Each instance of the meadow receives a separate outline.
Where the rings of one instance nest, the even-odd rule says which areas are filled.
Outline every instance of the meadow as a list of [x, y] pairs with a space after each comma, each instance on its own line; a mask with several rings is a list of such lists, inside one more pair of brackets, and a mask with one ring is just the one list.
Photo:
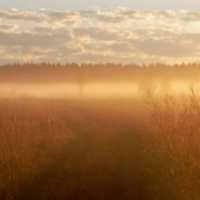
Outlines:
[[50, 199], [79, 199], [83, 200], [96, 199], [126, 199], [151, 200], [158, 199], [175, 200], [180, 199], [185, 200], [200, 199], [200, 179], [199, 175], [200, 167], [200, 101], [198, 93], [192, 83], [188, 89], [188, 93], [180, 96], [167, 95], [159, 98], [155, 96], [151, 90], [147, 90], [143, 93], [143, 97], [95, 99], [77, 97], [73, 99], [47, 99], [31, 97], [16, 97], [0, 101], [0, 199], [4, 200], [33, 199], [37, 200]]

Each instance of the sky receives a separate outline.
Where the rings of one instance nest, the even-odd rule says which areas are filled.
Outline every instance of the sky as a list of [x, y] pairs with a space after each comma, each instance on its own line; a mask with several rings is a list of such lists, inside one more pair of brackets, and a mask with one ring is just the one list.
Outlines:
[[159, 62], [172, 64], [186, 62], [184, 63], [200, 62], [200, 9], [200, 2], [196, 0], [187, 1], [183, 0], [176, 1], [172, 0], [142, 0], [138, 1], [134, 0], [113, 0], [109, 1], [103, 0], [99, 1], [87, 0], [81, 1], [75, 0], [71, 1], [57, 0], [53, 0], [49, 1], [45, 0], [35, 1], [34, 4], [26, 0], [7, 0], [0, 3], [0, 64], [4, 64], [14, 62], [47, 62], [62, 63], [71, 62], [84, 63], [92, 62], [139, 63], [154, 63]]

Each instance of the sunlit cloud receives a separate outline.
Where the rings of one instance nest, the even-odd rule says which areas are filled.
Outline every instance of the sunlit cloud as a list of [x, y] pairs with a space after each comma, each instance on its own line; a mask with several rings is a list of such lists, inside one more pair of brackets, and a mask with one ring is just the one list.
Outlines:
[[61, 45], [71, 39], [68, 32], [67, 31], [64, 33], [55, 33], [54, 35], [44, 34], [35, 34], [26, 32], [16, 33], [8, 33], [0, 32], [0, 36], [1, 40], [0, 41], [0, 45], [13, 46], [13, 45], [32, 46], [39, 46], [48, 47], [57, 46]]
[[79, 38], [83, 37], [87, 37], [98, 40], [109, 40], [107, 41], [111, 40], [115, 40], [119, 39], [120, 35], [119, 32], [114, 32], [102, 29], [103, 28], [94, 27], [90, 27], [88, 28], [77, 28], [73, 29], [73, 33], [74, 37], [81, 37]]
[[12, 32], [16, 29], [19, 27], [16, 25], [10, 24], [12, 25], [8, 24], [1, 24], [0, 22], [0, 31], [5, 32]]
[[21, 53], [21, 46], [17, 45], [15, 46], [7, 46], [5, 52], [8, 54], [12, 55], [16, 54]]
[[200, 22], [200, 11], [195, 11], [197, 12], [189, 12], [185, 13], [185, 15], [182, 20], [186, 22]]
[[75, 11], [67, 10], [65, 11], [41, 9], [33, 11], [21, 11], [15, 8], [11, 8], [7, 10], [0, 10], [0, 48], [1, 52], [0, 63], [16, 60], [18, 62], [28, 60], [38, 62], [42, 61], [57, 62], [97, 62], [101, 61], [116, 62], [156, 62], [160, 61], [167, 62], [186, 61], [198, 59], [200, 52], [200, 48], [198, 44], [200, 43], [200, 26], [199, 22], [200, 16], [199, 12], [192, 12], [185, 10], [168, 10], [164, 11], [150, 10], [131, 10], [127, 8], [119, 7], [108, 10], [104, 10], [97, 7], [92, 9]]
[[49, 26], [48, 27], [42, 26], [37, 26], [33, 27], [32, 31], [34, 32], [32, 33], [43, 34], [51, 34], [53, 32], [53, 28]]
[[189, 57], [195, 55], [197, 52], [197, 45], [196, 45], [192, 43], [187, 43], [178, 39], [170, 40], [164, 40], [166, 39], [160, 40], [156, 40], [150, 39], [148, 40], [143, 41], [137, 40], [132, 42], [134, 43], [137, 48], [146, 53], [150, 55], [173, 57], [176, 58], [176, 57], [180, 57], [184, 58], [185, 57]]
[[60, 24], [72, 26], [76, 25], [80, 22], [79, 17], [79, 13], [75, 12], [67, 11], [63, 12], [65, 11], [47, 11], [45, 16], [46, 16], [46, 22], [49, 24]]

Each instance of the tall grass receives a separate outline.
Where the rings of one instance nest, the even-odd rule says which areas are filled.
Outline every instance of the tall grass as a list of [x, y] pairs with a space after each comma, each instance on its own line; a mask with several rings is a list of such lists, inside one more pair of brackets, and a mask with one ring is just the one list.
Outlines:
[[143, 152], [150, 157], [148, 167], [143, 165], [144, 172], [150, 171], [147, 176], [151, 177], [151, 184], [156, 195], [157, 199], [200, 199], [200, 173], [199, 175], [200, 167], [200, 98], [197, 90], [195, 89], [194, 84], [191, 83], [188, 88], [188, 94], [182, 94], [181, 97], [177, 98], [169, 94], [161, 101], [155, 98], [153, 92], [150, 90], [144, 91], [143, 98], [147, 111], [147, 115], [142, 124], [140, 131], [140, 133], [152, 135], [153, 139], [151, 142], [146, 141], [146, 150]]
[[67, 129], [62, 119], [62, 115], [55, 109], [55, 105], [53, 103], [42, 100], [31, 98], [24, 98], [20, 99], [12, 99], [0, 102], [0, 179], [0, 198], [9, 200], [17, 198], [24, 195], [24, 188], [31, 187], [39, 176], [51, 165], [62, 148], [67, 137], [69, 137], [71, 133]]
[[[78, 100], [68, 104], [66, 100], [44, 100], [32, 98], [11, 99], [0, 103], [0, 199], [28, 199], [138, 199], [151, 200], [158, 199], [175, 200], [179, 199], [183, 200], [200, 199], [200, 173], [200, 99], [199, 94], [192, 83], [188, 88], [188, 93], [179, 97], [168, 95], [162, 100], [156, 97], [151, 90], [147, 90], [143, 95], [146, 111], [142, 112], [139, 101], [132, 102], [117, 100], [112, 104], [106, 100], [99, 102], [85, 102]], [[140, 113], [142, 118], [140, 125], [136, 127], [139, 120], [138, 113]], [[47, 173], [52, 165], [55, 172]], [[60, 178], [56, 178], [59, 173]]]
[[[1, 122], [3, 133], [0, 141], [2, 157], [0, 166], [1, 186], [1, 199], [114, 199], [121, 199], [125, 196], [134, 195], [137, 175], [135, 172], [139, 168], [135, 164], [135, 159], [131, 158], [133, 154], [134, 144], [137, 137], [132, 132], [132, 116], [135, 115], [129, 108], [119, 106], [119, 102], [112, 104], [108, 102], [96, 102], [92, 104], [89, 102], [84, 103], [79, 100], [76, 102], [68, 102], [63, 100], [54, 101], [34, 99], [19, 99], [7, 101], [1, 104], [2, 111], [1, 118]], [[53, 166], [53, 171], [47, 173], [49, 166]]]

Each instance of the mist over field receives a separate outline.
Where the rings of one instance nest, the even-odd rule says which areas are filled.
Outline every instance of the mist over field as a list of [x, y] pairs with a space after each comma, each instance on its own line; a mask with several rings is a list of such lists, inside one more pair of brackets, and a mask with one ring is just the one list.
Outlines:
[[90, 0], [78, 1], [47, 1], [7, 0], [1, 2], [0, 11], [0, 200], [188, 200], [200, 200], [200, 69], [200, 14], [198, 1], [151, 0], [95, 1]]
[[[6, 98], [11, 97], [14, 95], [18, 97], [29, 96], [33, 96], [43, 98], [62, 98], [60, 99], [67, 98], [76, 98], [80, 97], [78, 88], [76, 83], [57, 83], [49, 84], [51, 83], [45, 84], [31, 84], [27, 83], [21, 84], [6, 84], [0, 83], [0, 90], [1, 91], [0, 98]], [[104, 83], [89, 83], [85, 85], [83, 91], [81, 95], [82, 98], [107, 98], [111, 97], [120, 98], [127, 98], [134, 97], [138, 98], [141, 97], [141, 91], [139, 91], [137, 83], [113, 83], [109, 83], [102, 82]], [[183, 92], [187, 92], [187, 89], [190, 82], [186, 81], [175, 81], [171, 83], [172, 90], [169, 92], [177, 95]], [[158, 87], [155, 91], [157, 95], [162, 95], [164, 91]], [[199, 84], [194, 84], [198, 89], [200, 86]]]
[[170, 66], [162, 64], [154, 64], [143, 66], [132, 64], [128, 65], [103, 63], [78, 65], [74, 63], [65, 65], [57, 64], [40, 64], [26, 63], [0, 66], [0, 156], [0, 178], [1, 182], [0, 193], [0, 198], [4, 200], [11, 199], [98, 199], [143, 199], [147, 200], [162, 199], [168, 199], [172, 200], [183, 199], [188, 200], [200, 197], [199, 184], [199, 177], [196, 172], [200, 169], [199, 157], [200, 127], [200, 97], [198, 92], [200, 87], [198, 76], [200, 72], [200, 65], [195, 63], [187, 65], [183, 64]]
[[[194, 83], [196, 88], [199, 88], [200, 84], [198, 77], [198, 73], [200, 73], [200, 67], [196, 64], [180, 66], [182, 65], [169, 66], [160, 64], [143, 66], [132, 64], [128, 65], [106, 64], [100, 63], [96, 65], [85, 64], [81, 67], [76, 64], [58, 65], [46, 64], [37, 65], [39, 64], [28, 64], [22, 65], [17, 64], [6, 66], [2, 66], [0, 69], [0, 89], [2, 98], [7, 98], [13, 95], [18, 96], [26, 96], [28, 95], [45, 98], [73, 98], [80, 97], [80, 93], [82, 98], [110, 98], [108, 97], [125, 98], [134, 97], [139, 98], [144, 91], [151, 88], [158, 96], [167, 93], [172, 93], [178, 95], [182, 92], [186, 92], [189, 84]], [[77, 80], [78, 76], [83, 80]], [[80, 84], [82, 84], [81, 89], [81, 93], [80, 90]]]

